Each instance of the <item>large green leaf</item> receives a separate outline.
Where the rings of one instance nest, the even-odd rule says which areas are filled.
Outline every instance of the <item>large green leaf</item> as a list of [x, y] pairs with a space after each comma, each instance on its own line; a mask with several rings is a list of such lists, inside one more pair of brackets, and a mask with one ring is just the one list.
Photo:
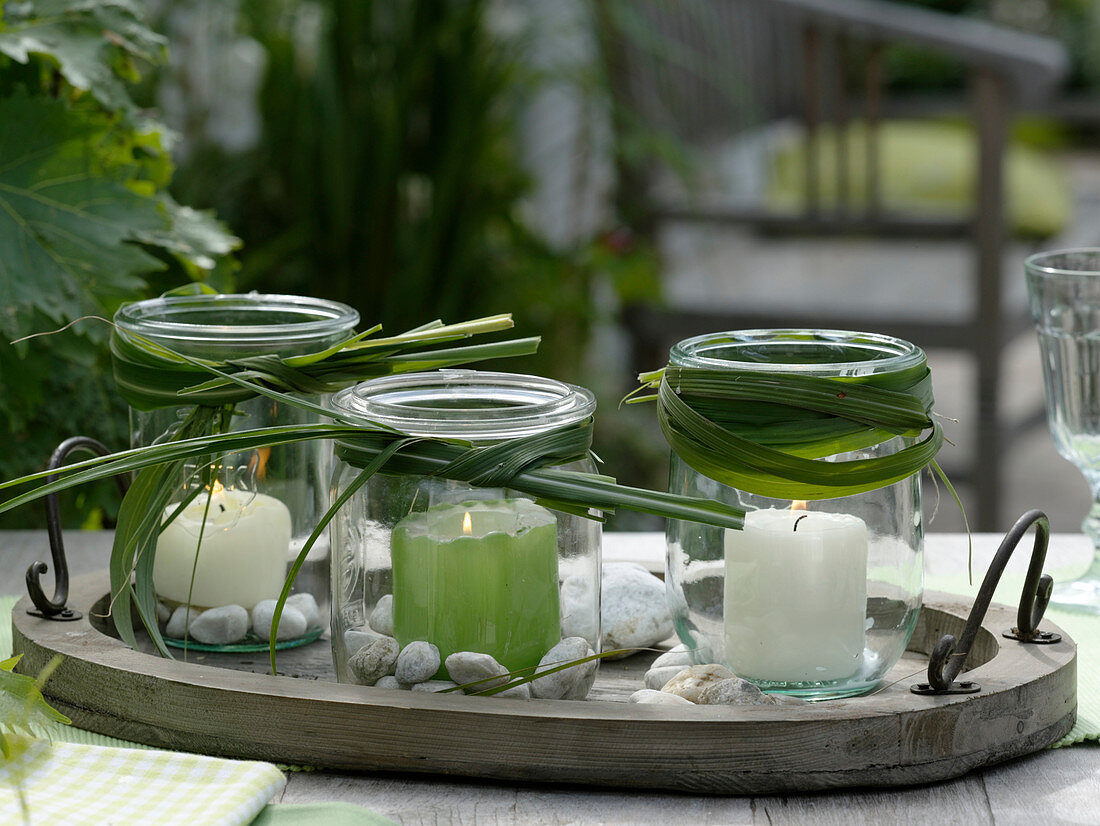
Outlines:
[[104, 311], [104, 305], [116, 298], [129, 297], [145, 285], [140, 275], [163, 267], [163, 263], [129, 241], [170, 230], [171, 223], [157, 200], [137, 193], [127, 185], [136, 172], [136, 167], [119, 164], [106, 166], [95, 152], [111, 128], [106, 119], [76, 118], [64, 102], [19, 95], [0, 101], [0, 308], [0, 332], [10, 339], [19, 336], [35, 307], [55, 322]]
[[122, 81], [134, 73], [128, 62], [135, 57], [151, 62], [160, 62], [166, 41], [141, 22], [139, 5], [129, 0], [31, 0], [30, 2], [0, 3], [0, 52], [21, 63], [27, 63], [33, 55], [40, 55], [54, 62], [67, 82], [76, 89], [88, 91], [105, 107], [111, 110], [130, 109], [134, 107]]

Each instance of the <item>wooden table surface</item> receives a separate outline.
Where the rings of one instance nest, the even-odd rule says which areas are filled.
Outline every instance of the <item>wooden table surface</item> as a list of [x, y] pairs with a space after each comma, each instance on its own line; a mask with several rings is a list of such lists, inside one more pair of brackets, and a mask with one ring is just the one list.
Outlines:
[[[509, 784], [415, 775], [346, 775], [324, 771], [292, 773], [278, 803], [345, 801], [358, 804], [403, 824], [660, 824], [664, 826], [711, 824], [936, 824], [1100, 824], [1100, 746], [1090, 743], [1068, 748], [1049, 750], [933, 786], [781, 796], [725, 797], [629, 792], [612, 789]], [[44, 532], [0, 532], [0, 594], [22, 594], [24, 571], [33, 560], [50, 558]], [[930, 534], [926, 541], [929, 587], [956, 577], [966, 564], [966, 537], [958, 534]], [[663, 536], [656, 534], [611, 534], [605, 537], [605, 560], [635, 560], [658, 567], [663, 556]], [[111, 533], [73, 533], [66, 537], [71, 573], [76, 575], [106, 568]], [[1087, 566], [1092, 551], [1083, 535], [1055, 535], [1045, 569], [1059, 579], [1067, 579]], [[1015, 603], [1026, 563], [1027, 548], [1020, 548], [998, 592], [998, 600]], [[975, 571], [980, 579], [1000, 537], [974, 535]]]

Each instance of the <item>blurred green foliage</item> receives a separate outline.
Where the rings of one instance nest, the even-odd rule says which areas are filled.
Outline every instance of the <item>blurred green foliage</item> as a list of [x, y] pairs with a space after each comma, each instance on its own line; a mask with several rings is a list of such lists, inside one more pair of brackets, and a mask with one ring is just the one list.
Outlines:
[[243, 239], [241, 286], [266, 291], [305, 292], [350, 303], [368, 322], [380, 321], [392, 332], [435, 318], [454, 320], [487, 313], [513, 312], [518, 332], [543, 336], [540, 354], [500, 365], [503, 370], [538, 373], [596, 387], [603, 411], [596, 440], [612, 474], [639, 453], [610, 410], [627, 388], [605, 381], [585, 359], [594, 324], [613, 321], [592, 297], [599, 284], [616, 298], [653, 298], [658, 292], [657, 259], [652, 247], [613, 231], [598, 232], [565, 248], [551, 244], [525, 222], [520, 206], [532, 187], [520, 158], [518, 128], [528, 101], [549, 83], [563, 82], [602, 105], [606, 89], [601, 78], [570, 68], [532, 66], [532, 31], [523, 24], [503, 30], [486, 0], [374, 0], [243, 0], [236, 25], [238, 33], [258, 41], [268, 59], [258, 103], [263, 128], [255, 148], [228, 151], [197, 133], [173, 186], [180, 199], [215, 209]]
[[[518, 157], [516, 128], [523, 104], [543, 80], [524, 60], [528, 34], [490, 31], [490, 3], [480, 0], [403, 0], [298, 2], [294, 0], [248, 0], [241, 5], [241, 30], [262, 44], [268, 63], [259, 103], [263, 129], [258, 146], [245, 152], [227, 152], [210, 143], [200, 144], [181, 169], [176, 191], [187, 200], [215, 208], [245, 240], [241, 286], [269, 291], [307, 292], [349, 303], [391, 332], [417, 325], [434, 316], [450, 320], [488, 313], [514, 311], [520, 331], [548, 335], [542, 351], [554, 360], [557, 375], [574, 373], [586, 338], [594, 262], [587, 249], [556, 251], [525, 226], [516, 209], [530, 185]], [[302, 36], [302, 14], [306, 6], [320, 15], [313, 36]]]
[[[239, 242], [211, 217], [180, 206], [165, 190], [174, 168], [168, 151], [170, 136], [161, 124], [138, 109], [126, 90], [143, 68], [164, 59], [163, 39], [141, 22], [140, 6], [127, 0], [38, 0], [16, 3], [0, 1], [0, 341], [0, 419], [8, 429], [8, 449], [0, 453], [0, 478], [11, 478], [41, 469], [61, 438], [80, 432], [121, 448], [129, 442], [125, 407], [113, 392], [106, 353], [107, 326], [83, 320], [61, 334], [18, 341], [26, 336], [59, 328], [87, 315], [110, 317], [121, 302], [158, 293], [185, 280], [204, 280], [221, 287], [229, 285], [233, 264], [227, 255]], [[117, 509], [117, 494], [95, 486], [63, 500], [67, 522], [100, 522]], [[0, 527], [39, 527], [39, 515], [23, 510], [0, 518]]]

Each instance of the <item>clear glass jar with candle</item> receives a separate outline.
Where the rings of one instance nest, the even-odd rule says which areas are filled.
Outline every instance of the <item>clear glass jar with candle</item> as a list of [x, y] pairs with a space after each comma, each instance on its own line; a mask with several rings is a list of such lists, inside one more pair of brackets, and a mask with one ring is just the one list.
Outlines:
[[[563, 660], [578, 659], [600, 649], [600, 522], [551, 510], [512, 490], [477, 487], [446, 479], [379, 472], [350, 497], [330, 525], [333, 551], [332, 592], [332, 642], [338, 680], [373, 684], [378, 674], [367, 674], [355, 664], [355, 654], [379, 636], [392, 637], [403, 652], [413, 643], [427, 643], [438, 651], [438, 665], [430, 674], [405, 671], [398, 660], [397, 679], [407, 683], [451, 679], [446, 657], [461, 652], [488, 654], [509, 672], [536, 667], [563, 639]], [[591, 418], [596, 400], [586, 389], [539, 377], [468, 370], [445, 370], [375, 379], [335, 394], [333, 408], [419, 437], [456, 440], [478, 447], [534, 435]], [[339, 441], [331, 495], [341, 495], [361, 469], [342, 461]], [[582, 699], [592, 684], [595, 662], [582, 669], [565, 699]], [[565, 465], [564, 469], [595, 472], [591, 458]], [[550, 697], [532, 684], [534, 696]]]
[[[670, 492], [705, 496], [747, 509], [744, 531], [733, 531], [670, 519], [667, 529], [667, 585], [676, 630], [697, 663], [719, 663], [765, 690], [814, 700], [864, 694], [886, 677], [903, 653], [915, 627], [923, 592], [923, 532], [920, 473], [865, 493], [811, 501], [779, 500], [726, 486], [692, 468], [674, 451], [671, 458]], [[863, 377], [900, 371], [924, 364], [923, 351], [908, 342], [882, 335], [836, 331], [752, 330], [699, 336], [680, 342], [670, 351], [670, 365], [718, 370], [741, 370], [773, 376]], [[818, 458], [833, 461], [873, 458], [897, 452], [916, 440], [898, 436], [853, 452]], [[767, 427], [771, 415], [782, 416], [781, 408], [757, 403], [760, 427]]]
[[[188, 464], [166, 517], [199, 485], [202, 489], [162, 532], [157, 542], [153, 578], [158, 598], [167, 611], [161, 613], [161, 629], [167, 645], [206, 650], [266, 650], [270, 642], [270, 608], [279, 595], [291, 564], [327, 508], [328, 480], [331, 470], [331, 444], [321, 441], [310, 441], [220, 456], [208, 472], [209, 483], [199, 481], [201, 468]], [[352, 336], [360, 315], [347, 305], [311, 297], [247, 294], [164, 297], [125, 305], [114, 317], [119, 329], [188, 356], [217, 362], [272, 354], [283, 357], [320, 351]], [[327, 626], [329, 558], [327, 539], [323, 538], [312, 549], [295, 582], [290, 600], [280, 622], [278, 648], [292, 647], [319, 639]], [[240, 430], [280, 425], [317, 423], [322, 417], [258, 396], [218, 407], [215, 430]], [[196, 410], [195, 405], [169, 404], [146, 410], [131, 409], [132, 446], [141, 448], [173, 437]], [[203, 614], [213, 609], [220, 611], [200, 622]]]

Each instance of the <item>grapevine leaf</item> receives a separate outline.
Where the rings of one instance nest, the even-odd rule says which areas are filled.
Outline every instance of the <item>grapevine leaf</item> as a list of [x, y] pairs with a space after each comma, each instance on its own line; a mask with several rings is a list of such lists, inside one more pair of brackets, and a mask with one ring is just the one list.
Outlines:
[[135, 107], [124, 86], [123, 78], [134, 74], [127, 67], [129, 60], [136, 58], [155, 63], [163, 58], [166, 41], [141, 22], [139, 5], [129, 0], [32, 0], [28, 2], [0, 4], [0, 52], [20, 63], [27, 63], [34, 54], [54, 61], [66, 81], [74, 88], [90, 92], [101, 104], [111, 110], [131, 110]]
[[95, 151], [104, 141], [111, 124], [105, 119], [72, 117], [72, 110], [63, 102], [17, 94], [0, 102], [0, 309], [0, 330], [8, 339], [18, 337], [29, 325], [34, 308], [58, 322], [89, 314], [101, 314], [112, 299], [129, 298], [145, 285], [140, 275], [164, 268], [161, 262], [134, 244], [126, 243], [168, 231], [172, 224], [158, 199], [138, 194], [127, 185], [136, 167], [121, 164], [105, 165]]
[[179, 204], [166, 193], [157, 196], [171, 223], [169, 229], [139, 234], [139, 240], [163, 248], [199, 269], [208, 271], [214, 268], [218, 259], [227, 255], [241, 246], [241, 240], [230, 234], [224, 225], [210, 212], [197, 210]]

